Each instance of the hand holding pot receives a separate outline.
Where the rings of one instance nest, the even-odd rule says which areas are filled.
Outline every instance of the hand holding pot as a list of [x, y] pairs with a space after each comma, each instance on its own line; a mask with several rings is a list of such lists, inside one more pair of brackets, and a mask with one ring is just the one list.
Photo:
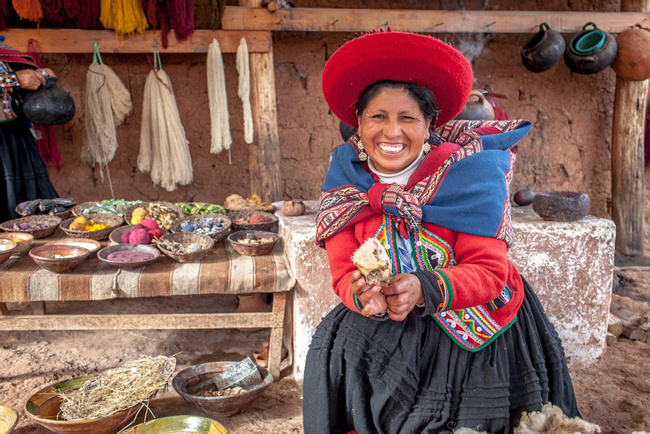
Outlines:
[[42, 69], [30, 69], [20, 70], [16, 72], [16, 74], [20, 88], [28, 90], [37, 90], [41, 85], [45, 85], [46, 81], [45, 76], [53, 76], [55, 75], [51, 69], [47, 68]]

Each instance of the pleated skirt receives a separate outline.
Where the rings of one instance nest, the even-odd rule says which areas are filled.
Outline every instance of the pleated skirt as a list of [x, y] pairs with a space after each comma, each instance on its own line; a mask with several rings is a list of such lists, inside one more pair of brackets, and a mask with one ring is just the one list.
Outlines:
[[359, 434], [374, 433], [450, 433], [461, 427], [492, 433], [509, 433], [517, 424], [523, 411], [540, 411], [543, 405], [550, 402], [559, 407], [570, 417], [580, 416], [560, 339], [532, 289], [524, 279], [525, 297], [514, 324], [485, 348], [477, 352], [469, 352], [454, 343], [431, 317], [424, 318], [411, 314], [403, 321], [376, 321], [351, 311], [342, 304], [333, 309], [317, 328], [307, 355], [303, 385], [303, 413], [305, 434], [346, 433], [355, 429]]
[[15, 207], [21, 202], [40, 198], [46, 199], [59, 197], [50, 180], [46, 166], [37, 149], [36, 144], [26, 121], [22, 117], [14, 120], [0, 123], [0, 223], [20, 216], [15, 211]]

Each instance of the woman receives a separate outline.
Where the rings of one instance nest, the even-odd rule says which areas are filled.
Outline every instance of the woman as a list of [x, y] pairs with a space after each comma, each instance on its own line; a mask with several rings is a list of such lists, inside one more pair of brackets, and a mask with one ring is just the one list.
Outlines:
[[2, 92], [2, 110], [0, 114], [0, 222], [19, 217], [14, 209], [20, 202], [41, 198], [45, 199], [58, 197], [49, 177], [46, 166], [38, 151], [29, 123], [21, 112], [19, 89], [35, 90], [45, 83], [45, 75], [55, 76], [49, 68], [38, 69], [31, 56], [15, 50], [4, 43], [4, 37], [0, 35], [0, 88]]
[[[512, 239], [508, 190], [514, 158], [512, 148], [531, 128], [528, 121], [450, 121], [461, 111], [471, 91], [472, 76], [469, 64], [457, 50], [432, 37], [391, 31], [367, 34], [344, 44], [331, 56], [323, 72], [323, 91], [331, 110], [347, 124], [358, 127], [358, 132], [335, 152], [323, 189], [317, 224], [317, 239], [327, 250], [335, 291], [343, 301], [322, 321], [314, 335], [306, 361], [304, 384], [304, 425], [306, 433], [438, 433], [465, 427], [492, 433], [507, 433], [516, 425], [522, 411], [538, 411], [548, 401], [560, 407], [567, 416], [579, 415], [561, 343], [533, 291], [506, 257]], [[368, 238], [377, 238], [386, 249], [392, 265], [392, 277], [386, 286], [369, 286], [351, 261], [352, 254]]]

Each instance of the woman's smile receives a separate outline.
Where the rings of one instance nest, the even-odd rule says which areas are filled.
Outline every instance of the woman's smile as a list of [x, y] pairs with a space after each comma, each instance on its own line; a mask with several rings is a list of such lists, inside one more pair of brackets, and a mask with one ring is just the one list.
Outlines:
[[406, 148], [405, 144], [399, 143], [378, 143], [377, 145], [384, 153], [391, 154], [396, 154], [400, 152]]

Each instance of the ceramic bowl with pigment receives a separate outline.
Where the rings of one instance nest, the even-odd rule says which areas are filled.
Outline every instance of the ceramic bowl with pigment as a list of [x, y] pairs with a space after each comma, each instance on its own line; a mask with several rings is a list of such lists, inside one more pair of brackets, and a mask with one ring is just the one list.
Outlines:
[[536, 194], [532, 202], [532, 207], [535, 213], [536, 213], [545, 220], [566, 222], [579, 220], [587, 215], [590, 205], [590, 200], [588, 194], [568, 191], [557, 191], [553, 192]]

